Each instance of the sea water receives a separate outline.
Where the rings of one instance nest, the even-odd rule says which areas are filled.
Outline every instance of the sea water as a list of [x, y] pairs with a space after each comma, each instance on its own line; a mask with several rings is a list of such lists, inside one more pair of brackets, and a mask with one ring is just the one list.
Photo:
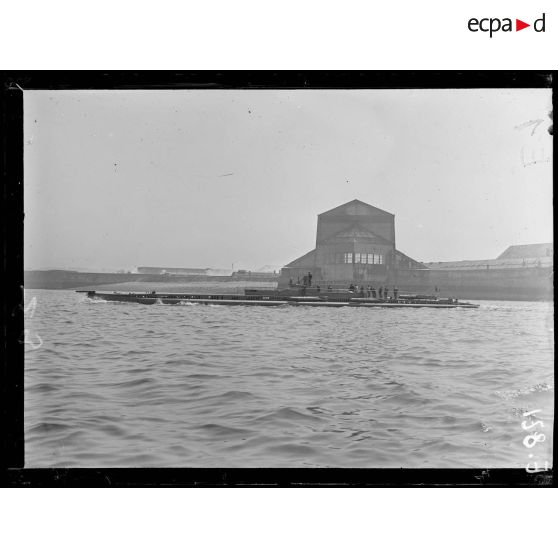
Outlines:
[[236, 307], [189, 304], [170, 306], [93, 301], [71, 291], [26, 290], [25, 419], [25, 466], [36, 467], [525, 467], [528, 463], [551, 464], [553, 407], [553, 318], [552, 303], [481, 301], [478, 309], [392, 308]]

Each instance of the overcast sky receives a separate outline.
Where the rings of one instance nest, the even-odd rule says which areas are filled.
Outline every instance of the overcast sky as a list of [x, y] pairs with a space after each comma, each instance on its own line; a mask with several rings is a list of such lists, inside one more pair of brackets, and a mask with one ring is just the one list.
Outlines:
[[551, 90], [383, 90], [183, 91], [26, 91], [24, 95], [25, 135], [25, 269], [64, 268], [103, 270], [133, 269], [140, 266], [241, 268], [256, 269], [269, 264], [278, 269], [314, 247], [317, 214], [356, 198], [395, 214], [397, 249], [420, 261], [496, 258], [508, 245], [552, 241], [552, 141], [548, 133]]

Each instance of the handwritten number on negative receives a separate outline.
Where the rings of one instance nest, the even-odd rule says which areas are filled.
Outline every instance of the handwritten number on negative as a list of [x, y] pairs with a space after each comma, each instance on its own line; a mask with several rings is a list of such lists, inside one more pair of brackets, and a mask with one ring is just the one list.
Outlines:
[[533, 447], [538, 443], [543, 442], [546, 438], [546, 436], [542, 433], [535, 432], [531, 434], [530, 434], [525, 437], [523, 441], [523, 445], [529, 449]]
[[526, 430], [530, 430], [536, 426], [536, 425], [540, 425], [541, 428], [544, 428], [544, 423], [540, 420], [532, 422], [528, 425], [527, 421], [522, 421], [521, 425], [522, 429]]

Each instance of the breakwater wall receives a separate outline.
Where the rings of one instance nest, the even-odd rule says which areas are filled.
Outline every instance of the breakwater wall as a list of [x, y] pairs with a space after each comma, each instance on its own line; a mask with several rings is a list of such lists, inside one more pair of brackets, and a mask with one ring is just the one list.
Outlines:
[[399, 272], [394, 280], [401, 291], [414, 291], [426, 293], [438, 292], [442, 296], [448, 296], [481, 300], [553, 300], [553, 268], [545, 267], [538, 268], [469, 270], [432, 270]]

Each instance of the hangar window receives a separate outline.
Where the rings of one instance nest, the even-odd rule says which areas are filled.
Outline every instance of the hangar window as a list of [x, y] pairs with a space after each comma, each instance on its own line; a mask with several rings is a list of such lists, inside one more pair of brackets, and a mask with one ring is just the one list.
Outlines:
[[371, 264], [378, 265], [382, 265], [384, 262], [384, 258], [383, 254], [378, 254], [374, 253], [368, 255], [368, 263]]
[[341, 253], [343, 254], [338, 254], [334, 261], [337, 263], [353, 263], [359, 264], [378, 265], [382, 265], [386, 262], [383, 254], [367, 253], [355, 253], [353, 256], [353, 253]]

